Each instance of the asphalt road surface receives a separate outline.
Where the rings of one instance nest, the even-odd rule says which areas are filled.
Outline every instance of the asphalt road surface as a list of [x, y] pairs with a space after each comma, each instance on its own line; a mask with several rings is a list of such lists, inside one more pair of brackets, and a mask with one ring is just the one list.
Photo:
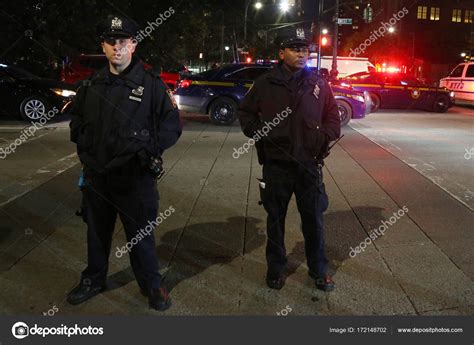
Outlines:
[[[453, 107], [446, 113], [428, 113], [423, 111], [415, 112], [402, 112], [394, 110], [389, 111], [385, 110], [371, 114], [366, 118], [360, 121], [351, 121], [351, 127], [388, 151], [404, 162], [418, 171], [449, 193], [472, 210], [474, 210], [474, 109], [465, 107]], [[399, 187], [409, 189], [409, 185]]]

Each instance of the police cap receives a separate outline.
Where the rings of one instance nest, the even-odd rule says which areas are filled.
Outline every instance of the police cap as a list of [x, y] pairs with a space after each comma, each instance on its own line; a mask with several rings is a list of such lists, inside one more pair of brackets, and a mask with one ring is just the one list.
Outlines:
[[99, 29], [100, 34], [101, 38], [112, 37], [134, 37], [138, 29], [138, 25], [134, 22], [126, 17], [115, 15], [108, 15], [106, 19], [100, 24]]
[[295, 47], [309, 47], [310, 43], [310, 35], [308, 31], [302, 28], [298, 28], [293, 27], [289, 28], [284, 28], [276, 39], [275, 42], [280, 49]]

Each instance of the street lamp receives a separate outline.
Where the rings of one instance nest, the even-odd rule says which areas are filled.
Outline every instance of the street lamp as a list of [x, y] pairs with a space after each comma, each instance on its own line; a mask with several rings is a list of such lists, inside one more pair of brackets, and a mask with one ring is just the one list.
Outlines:
[[[250, 4], [252, 0], [247, 0], [246, 3], [245, 7], [244, 20], [244, 42], [248, 41], [247, 40], [247, 27], [248, 15], [248, 11]], [[256, 10], [262, 9], [263, 4], [259, 1], [254, 4]]]
[[464, 56], [465, 58], [467, 54], [464, 52], [459, 55], [464, 58]]
[[321, 33], [324, 35], [328, 34], [328, 29], [324, 28], [326, 29], [322, 29]]
[[229, 51], [230, 47], [229, 46], [225, 46], [225, 50], [228, 51]]
[[279, 6], [280, 10], [284, 13], [289, 11], [290, 7], [290, 5], [288, 1], [289, 0], [283, 0], [280, 4]]
[[390, 33], [394, 33], [395, 32], [395, 28], [393, 27], [389, 27], [388, 32]]

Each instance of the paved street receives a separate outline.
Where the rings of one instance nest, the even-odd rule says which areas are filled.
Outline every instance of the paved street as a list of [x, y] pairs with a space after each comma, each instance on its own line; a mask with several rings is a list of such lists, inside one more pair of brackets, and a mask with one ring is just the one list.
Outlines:
[[[298, 315], [474, 315], [474, 156], [467, 160], [464, 153], [474, 147], [474, 109], [455, 107], [445, 114], [417, 112], [380, 111], [343, 129], [344, 137], [334, 148], [325, 166], [325, 182], [331, 203], [325, 217], [328, 255], [337, 288], [332, 294], [318, 291], [307, 274], [299, 216], [293, 199], [288, 213], [286, 238], [290, 275], [282, 291], [271, 290], [265, 286], [265, 212], [259, 201], [257, 178], [262, 174], [253, 150], [237, 159], [232, 158], [233, 149], [242, 146], [246, 141], [238, 126], [222, 127], [211, 125], [205, 117], [185, 116], [185, 130], [178, 144], [164, 154], [166, 174], [159, 184], [161, 212], [171, 206], [176, 210], [155, 230], [158, 256], [174, 301], [173, 307], [163, 315], [275, 315], [285, 313]], [[67, 292], [76, 284], [86, 259], [86, 231], [84, 223], [74, 213], [80, 202], [80, 193], [76, 185], [80, 169], [73, 144], [69, 142], [68, 120], [52, 124], [18, 147], [16, 152], [1, 160], [0, 193], [0, 312], [4, 314], [41, 314], [56, 305], [61, 314], [133, 315], [158, 313], [148, 309], [145, 298], [140, 294], [127, 257], [116, 258], [114, 248], [110, 259], [108, 291], [83, 304], [72, 307], [65, 302]], [[350, 252], [403, 207], [409, 209], [365, 250], [351, 258]], [[5, 147], [17, 138], [24, 124], [0, 119], [0, 147]], [[123, 246], [126, 242], [122, 226], [118, 221], [112, 248]]]

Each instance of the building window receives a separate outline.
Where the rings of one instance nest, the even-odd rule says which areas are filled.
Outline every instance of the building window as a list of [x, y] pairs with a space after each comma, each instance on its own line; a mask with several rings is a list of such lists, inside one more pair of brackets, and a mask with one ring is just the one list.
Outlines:
[[474, 11], [466, 10], [465, 13], [465, 18], [464, 22], [467, 23], [473, 23], [474, 21]]
[[366, 7], [364, 10], [363, 14], [363, 18], [366, 23], [371, 23], [373, 20], [373, 11], [372, 7]]
[[427, 19], [427, 6], [418, 6], [417, 19]]
[[430, 14], [430, 20], [433, 20], [438, 21], [440, 16], [440, 8], [438, 7], [431, 7]]
[[460, 9], [454, 9], [453, 12], [452, 18], [452, 22], [461, 22], [462, 12], [462, 10]]

